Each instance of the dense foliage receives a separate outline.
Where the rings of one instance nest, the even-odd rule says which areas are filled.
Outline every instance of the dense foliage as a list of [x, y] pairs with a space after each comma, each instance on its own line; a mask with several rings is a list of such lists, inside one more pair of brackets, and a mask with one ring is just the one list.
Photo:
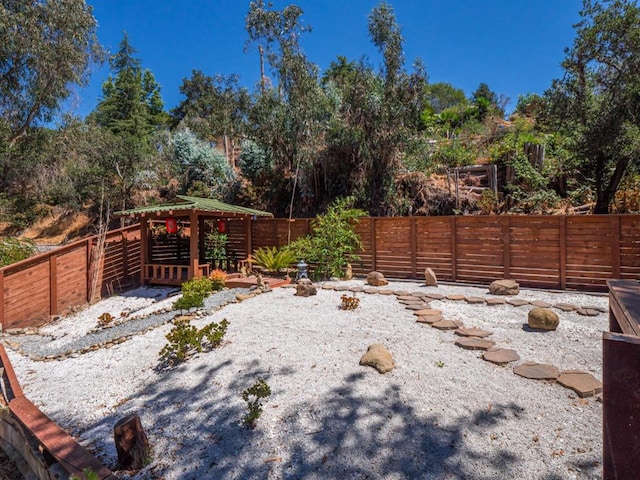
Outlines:
[[[278, 10], [264, 0], [251, 1], [245, 19], [247, 54], [258, 55], [265, 67], [253, 91], [242, 86], [237, 75], [208, 74], [195, 69], [179, 88], [184, 98], [170, 113], [165, 112], [159, 85], [139, 57], [126, 33], [115, 54], [107, 57], [96, 40], [96, 20], [85, 0], [53, 1], [11, 0], [0, 3], [0, 220], [16, 232], [57, 207], [67, 211], [84, 210], [104, 220], [115, 210], [172, 199], [177, 192], [217, 198], [233, 203], [268, 210], [278, 216], [315, 216], [341, 197], [352, 197], [354, 206], [371, 215], [397, 215], [471, 213], [548, 213], [575, 208], [596, 213], [638, 211], [638, 157], [640, 153], [640, 11], [635, 0], [584, 0], [575, 38], [562, 65], [565, 72], [543, 95], [529, 93], [518, 98], [515, 111], [505, 120], [509, 100], [482, 82], [469, 95], [449, 82], [430, 83], [420, 58], [407, 68], [402, 31], [391, 5], [383, 1], [372, 9], [367, 19], [369, 38], [378, 51], [378, 58], [354, 60], [339, 55], [323, 71], [304, 54], [303, 43], [312, 30], [295, 3]], [[85, 120], [59, 113], [73, 86], [86, 84], [90, 65], [107, 58], [111, 69], [97, 107]], [[483, 186], [468, 179], [462, 198], [454, 198], [450, 169], [479, 163], [497, 165], [499, 192], [481, 192]], [[322, 274], [337, 273], [337, 264]]]

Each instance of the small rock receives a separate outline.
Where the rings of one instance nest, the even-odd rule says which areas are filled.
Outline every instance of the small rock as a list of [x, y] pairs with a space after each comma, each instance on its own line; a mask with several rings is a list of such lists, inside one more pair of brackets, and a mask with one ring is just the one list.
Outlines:
[[520, 360], [520, 357], [516, 351], [511, 349], [495, 348], [486, 351], [482, 354], [482, 358], [487, 361], [497, 364], [504, 364]]
[[488, 340], [480, 338], [471, 337], [459, 338], [461, 339], [456, 340], [455, 344], [460, 347], [464, 349], [475, 350], [486, 350], [495, 346], [495, 342]]
[[380, 344], [371, 344], [368, 348], [366, 353], [361, 358], [359, 364], [365, 366], [370, 366], [376, 369], [381, 374], [387, 373], [395, 368], [395, 363], [392, 356], [388, 350], [386, 350], [384, 346]]
[[492, 332], [486, 331], [482, 329], [475, 327], [470, 327], [464, 328], [457, 329], [454, 333], [459, 336], [468, 337], [477, 337], [484, 338], [488, 336], [492, 335]]
[[533, 362], [526, 362], [513, 368], [515, 374], [526, 378], [544, 380], [546, 379], [551, 380], [557, 379], [559, 375], [559, 371], [557, 367], [545, 364], [540, 364]]
[[296, 296], [307, 297], [317, 294], [317, 288], [313, 285], [311, 281], [307, 279], [301, 279], [296, 286]]
[[517, 295], [519, 292], [519, 285], [516, 281], [507, 279], [497, 280], [491, 283], [489, 287], [489, 292], [494, 295]]
[[345, 280], [351, 280], [353, 277], [353, 269], [351, 264], [349, 263], [347, 263], [345, 270], [345, 274], [344, 276]]
[[236, 294], [236, 300], [239, 302], [241, 302], [250, 298], [256, 297], [255, 296], [255, 294], [242, 294], [238, 293], [240, 294]]
[[367, 275], [366, 280], [367, 284], [371, 285], [372, 286], [384, 286], [388, 284], [388, 281], [387, 281], [382, 273], [376, 271], [372, 271]]
[[535, 329], [552, 331], [557, 329], [560, 320], [557, 314], [553, 311], [547, 308], [536, 307], [528, 313], [528, 324], [530, 328]]
[[557, 379], [558, 383], [574, 391], [582, 398], [593, 396], [602, 392], [603, 384], [592, 375], [588, 373], [579, 371], [572, 370], [570, 371], [563, 371]]
[[426, 268], [425, 271], [425, 285], [428, 286], [438, 286], [437, 278], [435, 274], [431, 268]]

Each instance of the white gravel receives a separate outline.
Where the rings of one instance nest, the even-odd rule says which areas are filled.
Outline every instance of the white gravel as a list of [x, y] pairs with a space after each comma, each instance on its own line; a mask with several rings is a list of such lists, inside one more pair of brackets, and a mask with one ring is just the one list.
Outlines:
[[[339, 310], [341, 292], [322, 290], [308, 298], [295, 297], [293, 289], [283, 288], [224, 308], [194, 323], [199, 326], [226, 318], [231, 322], [222, 348], [198, 355], [172, 370], [159, 371], [158, 354], [172, 325], [163, 325], [113, 347], [53, 362], [36, 362], [9, 349], [9, 355], [27, 396], [54, 420], [74, 434], [112, 470], [117, 464], [111, 429], [117, 420], [130, 413], [139, 413], [154, 450], [152, 463], [132, 478], [195, 479], [303, 478], [308, 479], [593, 479], [601, 477], [602, 433], [602, 404], [593, 398], [581, 399], [561, 385], [521, 378], [512, 372], [512, 366], [498, 366], [479, 359], [480, 353], [455, 347], [455, 336], [415, 322], [415, 317], [392, 296], [359, 293], [360, 307], [354, 311]], [[445, 300], [430, 303], [448, 318], [490, 330], [498, 346], [517, 349], [523, 361], [550, 363], [563, 370], [581, 369], [601, 378], [601, 332], [607, 329], [607, 314], [591, 318], [560, 312], [561, 324], [556, 332], [539, 333], [523, 330], [530, 307], [473, 305]], [[72, 317], [41, 329], [55, 338], [87, 333], [101, 312], [158, 307], [159, 298], [114, 297]], [[273, 391], [255, 430], [246, 429], [240, 421], [247, 410], [240, 393], [259, 379], [265, 379]], [[357, 363], [371, 343], [383, 343], [395, 357], [396, 369], [384, 376]], [[607, 307], [607, 297], [525, 290], [517, 298]], [[425, 287], [417, 283], [391, 282], [389, 289], [487, 296], [487, 289], [455, 286]], [[363, 285], [362, 280], [352, 280], [348, 285]]]

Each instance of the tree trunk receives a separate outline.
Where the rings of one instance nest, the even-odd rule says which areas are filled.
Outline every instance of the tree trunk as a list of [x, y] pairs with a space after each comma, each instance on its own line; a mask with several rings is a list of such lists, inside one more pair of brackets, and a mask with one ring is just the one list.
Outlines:
[[148, 440], [139, 418], [137, 414], [132, 414], [118, 421], [114, 427], [114, 437], [118, 458], [118, 468], [124, 470], [140, 470], [148, 463], [150, 450]]

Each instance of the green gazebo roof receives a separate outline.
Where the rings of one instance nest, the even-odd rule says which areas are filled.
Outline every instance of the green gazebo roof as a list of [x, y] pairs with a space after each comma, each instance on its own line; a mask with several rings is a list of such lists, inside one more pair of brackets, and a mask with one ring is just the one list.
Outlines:
[[177, 195], [177, 201], [163, 204], [143, 207], [115, 212], [115, 216], [140, 216], [153, 213], [159, 214], [163, 212], [197, 212], [217, 214], [228, 214], [236, 216], [254, 216], [273, 217], [272, 213], [229, 204], [216, 200], [208, 198], [194, 197], [182, 195]]

